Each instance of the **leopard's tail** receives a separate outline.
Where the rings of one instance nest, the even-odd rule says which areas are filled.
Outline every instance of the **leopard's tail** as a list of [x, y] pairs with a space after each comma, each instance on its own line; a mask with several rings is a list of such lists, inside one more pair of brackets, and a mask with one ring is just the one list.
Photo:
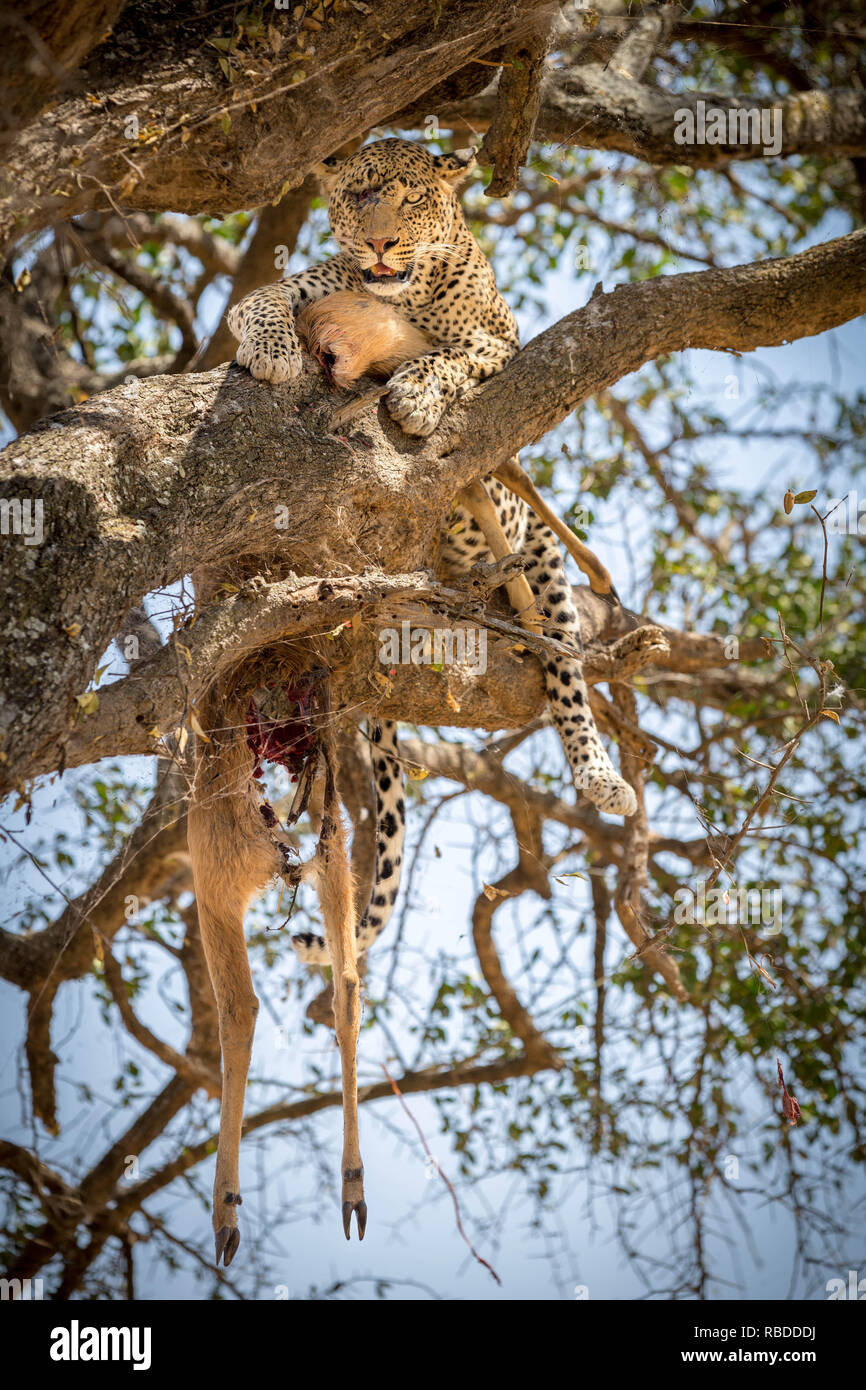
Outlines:
[[[376, 846], [374, 878], [370, 899], [356, 926], [356, 949], [358, 956], [369, 949], [387, 925], [398, 895], [405, 829], [405, 805], [396, 724], [389, 722], [370, 722], [369, 731], [376, 799]], [[324, 940], [314, 933], [292, 936], [292, 944], [300, 959], [308, 965], [329, 965], [330, 960]]]

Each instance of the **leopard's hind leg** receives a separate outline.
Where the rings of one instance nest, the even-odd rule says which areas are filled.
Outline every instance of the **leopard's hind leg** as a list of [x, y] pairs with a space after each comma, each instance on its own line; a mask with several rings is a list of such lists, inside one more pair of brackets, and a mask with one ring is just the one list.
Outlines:
[[633, 815], [638, 805], [635, 792], [616, 771], [603, 745], [591, 711], [580, 656], [582, 648], [579, 616], [573, 600], [561, 550], [554, 533], [532, 512], [528, 516], [523, 550], [528, 562], [525, 573], [538, 602], [547, 634], [575, 651], [572, 659], [550, 654], [545, 663], [545, 680], [550, 712], [563, 744], [576, 788], [603, 812], [626, 816]]
[[[356, 951], [359, 956], [368, 950], [384, 929], [390, 918], [398, 895], [405, 829], [405, 803], [396, 724], [389, 721], [369, 721], [368, 725], [376, 801], [376, 847], [374, 880], [369, 901], [359, 918], [356, 930]], [[330, 960], [326, 943], [322, 937], [312, 933], [293, 935], [292, 944], [300, 959], [307, 965], [328, 965]]]

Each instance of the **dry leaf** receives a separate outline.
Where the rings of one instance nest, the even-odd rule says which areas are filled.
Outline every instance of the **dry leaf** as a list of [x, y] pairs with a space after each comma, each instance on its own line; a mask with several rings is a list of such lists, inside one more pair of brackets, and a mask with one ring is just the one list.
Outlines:
[[483, 895], [490, 901], [495, 901], [498, 899], [511, 897], [513, 895], [492, 885], [484, 883], [482, 886]]
[[95, 691], [89, 691], [82, 694], [76, 695], [75, 698], [81, 712], [85, 717], [95, 714], [99, 708], [99, 698]]
[[206, 743], [212, 742], [209, 737], [202, 728], [197, 712], [193, 706], [190, 711], [188, 722], [194, 733]]
[[783, 1093], [782, 1114], [790, 1126], [795, 1126], [801, 1118], [801, 1107], [795, 1098], [788, 1092], [780, 1062], [777, 1057], [778, 1083]]
[[189, 736], [189, 732], [185, 726], [178, 726], [171, 732], [177, 745], [177, 753], [182, 756], [188, 743]]

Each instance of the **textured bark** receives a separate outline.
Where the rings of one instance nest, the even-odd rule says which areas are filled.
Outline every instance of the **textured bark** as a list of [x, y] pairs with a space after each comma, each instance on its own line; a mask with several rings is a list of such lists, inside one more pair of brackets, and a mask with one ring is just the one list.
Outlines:
[[[380, 409], [363, 416], [349, 440], [328, 432], [333, 407], [321, 378], [312, 374], [286, 386], [263, 385], [235, 367], [204, 374], [132, 382], [51, 420], [6, 448], [1, 461], [4, 496], [44, 501], [43, 544], [28, 547], [21, 536], [5, 537], [3, 665], [5, 789], [31, 774], [34, 766], [62, 765], [62, 746], [74, 726], [79, 696], [127, 612], [143, 595], [203, 564], [256, 556], [248, 575], [268, 566], [316, 574], [358, 573], [373, 564], [390, 573], [413, 570], [428, 561], [451, 500], [461, 488], [544, 434], [587, 398], [658, 355], [687, 347], [747, 350], [821, 332], [866, 310], [866, 232], [860, 231], [787, 259], [642, 282], [596, 298], [535, 339], [505, 370], [449, 415], [430, 440], [409, 440]], [[274, 528], [277, 507], [286, 508], [288, 530]]]
[[[5, 712], [0, 721], [0, 791], [55, 767], [82, 765], [108, 754], [154, 754], [157, 734], [187, 723], [211, 679], [278, 639], [327, 634], [335, 700], [353, 711], [466, 728], [520, 728], [485, 748], [403, 738], [405, 761], [509, 808], [520, 858], [498, 887], [549, 895], [543, 825], [555, 820], [593, 860], [598, 929], [595, 980], [605, 976], [603, 869], [616, 870], [616, 911], [643, 967], [662, 976], [675, 999], [686, 994], [646, 901], [655, 856], [670, 853], [717, 872], [738, 844], [716, 835], [681, 841], [650, 830], [640, 792], [654, 753], [624, 679], [652, 662], [652, 693], [723, 708], [744, 692], [789, 696], [784, 672], [744, 668], [765, 654], [762, 641], [740, 641], [737, 663], [727, 663], [724, 638], [659, 628], [578, 588], [591, 702], [602, 730], [618, 738], [622, 769], [641, 797], [640, 813], [624, 826], [607, 824], [592, 807], [522, 783], [502, 765], [505, 753], [541, 724], [546, 698], [533, 637], [519, 638], [504, 602], [477, 577], [447, 591], [426, 569], [454, 493], [643, 362], [688, 346], [744, 351], [823, 331], [866, 309], [863, 233], [784, 261], [638, 284], [594, 300], [535, 341], [503, 374], [452, 410], [432, 440], [408, 440], [379, 409], [343, 429], [333, 426], [334, 402], [314, 370], [294, 386], [266, 387], [236, 369], [121, 383], [191, 364], [201, 371], [229, 361], [234, 345], [224, 323], [194, 359], [193, 305], [210, 277], [232, 276], [231, 301], [275, 276], [274, 246], [291, 245], [308, 209], [312, 164], [381, 124], [462, 126], [470, 140], [500, 117], [486, 144], [497, 165], [493, 194], [513, 185], [532, 138], [623, 152], [648, 162], [705, 167], [764, 155], [760, 148], [676, 144], [675, 114], [702, 101], [727, 111], [756, 106], [753, 99], [659, 90], [649, 66], [671, 36], [765, 48], [760, 26], [693, 23], [677, 6], [626, 12], [583, 30], [562, 39], [572, 67], [543, 78], [532, 26], [549, 24], [554, 8], [521, 0], [373, 0], [369, 6], [323, 0], [321, 25], [307, 7], [265, 8], [265, 38], [244, 40], [228, 58], [209, 41], [231, 35], [240, 10], [196, 0], [88, 0], [59, 7], [23, 0], [0, 17], [0, 151], [10, 157], [0, 196], [0, 246], [52, 223], [67, 223], [17, 287], [7, 266], [0, 302], [0, 403], [21, 431], [52, 410], [66, 409], [6, 450], [7, 499], [44, 503], [45, 540], [31, 547], [4, 525], [0, 636]], [[31, 1276], [59, 1254], [64, 1266], [54, 1298], [71, 1298], [110, 1238], [127, 1246], [162, 1222], [142, 1204], [211, 1155], [214, 1138], [165, 1152], [134, 1187], [120, 1181], [125, 1157], [155, 1143], [199, 1088], [219, 1094], [217, 1017], [193, 908], [179, 908], [178, 895], [189, 887], [183, 776], [160, 763], [161, 783], [138, 828], [93, 883], [42, 932], [0, 934], [1, 974], [29, 993], [26, 1053], [36, 1119], [57, 1129], [51, 1018], [58, 987], [91, 973], [95, 951], [124, 1030], [175, 1075], [75, 1187], [20, 1147], [0, 1143], [0, 1164], [32, 1190], [44, 1216], [7, 1275]], [[74, 359], [56, 330], [68, 259], [80, 251], [142, 291], [160, 316], [181, 326], [183, 348], [167, 362], [134, 362], [109, 375]], [[182, 1054], [140, 1020], [111, 947], [129, 897], [168, 901], [188, 926], [182, 949], [166, 943], [187, 981], [191, 1036]], [[562, 1065], [503, 971], [492, 929], [498, 900], [481, 894], [472, 917], [478, 965], [523, 1055], [476, 1066], [473, 1058], [399, 1077], [405, 1094], [507, 1081]], [[866, 156], [866, 106], [861, 90], [808, 90], [816, 79], [775, 56], [768, 69], [801, 90], [774, 103], [782, 113], [783, 155]], [[385, 680], [377, 651], [380, 626], [406, 616], [416, 625], [489, 623], [488, 669], [396, 666]], [[208, 563], [238, 578], [160, 647], [138, 603], [147, 592]], [[354, 821], [357, 901], [366, 901], [376, 840], [367, 747], [348, 723], [342, 730], [341, 792]], [[127, 258], [136, 236], [183, 245], [205, 268], [185, 302]], [[120, 631], [141, 637], [141, 657], [88, 715], [77, 704], [108, 641]], [[244, 255], [171, 207], [184, 214], [258, 207], [257, 231]], [[319, 1092], [248, 1116], [247, 1134], [340, 1105], [340, 1092]], [[695, 796], [687, 778], [656, 771], [663, 784]], [[602, 1050], [604, 986], [599, 982], [595, 1051]], [[362, 1102], [391, 1095], [389, 1083], [365, 1088]], [[325, 994], [307, 1016], [333, 1021]], [[506, 63], [497, 88], [484, 90], [498, 63]], [[141, 136], [128, 138], [123, 128], [134, 115]]]
[[[261, 649], [278, 640], [316, 633], [330, 633], [336, 697], [348, 709], [374, 711], [382, 718], [405, 718], [408, 710], [417, 723], [436, 725], [446, 716], [453, 727], [500, 729], [523, 726], [544, 711], [546, 696], [538, 659], [554, 646], [518, 630], [507, 611], [493, 613], [468, 583], [461, 591], [434, 583], [428, 573], [388, 576], [370, 571], [358, 578], [288, 581], [265, 587], [251, 586], [200, 613], [193, 630], [182, 633], [101, 693], [99, 711], [78, 723], [65, 745], [66, 767], [82, 766], [103, 757], [155, 754], [161, 736], [183, 724], [216, 677], [237, 666], [249, 652]], [[584, 669], [588, 683], [627, 678], [651, 664], [658, 670], [673, 672], [723, 672], [728, 665], [724, 638], [650, 626], [627, 609], [610, 607], [583, 585], [573, 590], [586, 646]], [[489, 629], [485, 669], [455, 663], [438, 672], [424, 665], [401, 664], [386, 669], [380, 660], [378, 633], [404, 618], [417, 628], [451, 628], [477, 622]], [[739, 662], [761, 660], [767, 653], [760, 639], [745, 639], [738, 649]], [[32, 775], [53, 770], [49, 750], [44, 761], [33, 762]], [[371, 670], [383, 678], [375, 696], [370, 681]], [[729, 678], [732, 690], [739, 687], [742, 671]]]
[[65, 0], [61, 5], [49, 0], [18, 0], [0, 10], [0, 88], [5, 96], [0, 111], [0, 151], [10, 135], [37, 115], [53, 94], [83, 91], [82, 74], [76, 70], [96, 46], [106, 39], [124, 7], [125, 0]]
[[490, 381], [452, 428], [459, 440], [448, 460], [460, 479], [473, 476], [473, 459], [483, 459], [485, 468], [496, 466], [525, 444], [536, 441], [580, 403], [647, 362], [667, 353], [688, 348], [747, 351], [811, 336], [850, 320], [866, 310], [866, 232], [860, 230], [797, 255], [729, 268], [671, 276], [620, 287], [607, 295], [599, 295], [532, 341], [511, 366]]
[[[348, 4], [332, 5], [327, 25], [312, 33], [287, 10], [269, 9], [266, 43], [244, 41], [228, 59], [234, 80], [227, 79], [212, 40], [233, 36], [231, 15], [189, 0], [174, 6], [140, 0], [126, 8], [111, 37], [97, 49], [81, 74], [81, 91], [62, 97], [8, 144], [4, 201], [0, 213], [0, 248], [58, 219], [115, 204], [135, 209], [221, 214], [275, 200], [286, 186], [296, 187], [313, 165], [359, 132], [375, 126], [480, 55], [523, 33], [537, 7], [528, 0], [380, 0], [361, 11]], [[138, 121], [138, 139], [125, 134], [131, 116]]]
[[[843, 156], [855, 157], [866, 154], [866, 94], [857, 89], [813, 89], [762, 102], [756, 98], [731, 96], [715, 92], [672, 93], [639, 83], [600, 65], [585, 65], [549, 75], [542, 88], [534, 139], [628, 154], [651, 164], [675, 164], [698, 168], [720, 167], [734, 161], [766, 158], [762, 146], [725, 142], [721, 144], [680, 144], [675, 141], [676, 113], [683, 110], [696, 111], [698, 101], [726, 113], [739, 110], [778, 108], [781, 117], [782, 143], [779, 159], [799, 155], [821, 155], [831, 160]], [[498, 100], [495, 90], [444, 105], [436, 112], [440, 125], [447, 129], [486, 130], [494, 120]]]
[[552, 39], [547, 26], [539, 32], [526, 37], [521, 43], [509, 46], [503, 55], [503, 66], [498, 83], [496, 112], [479, 156], [494, 166], [492, 179], [486, 191], [489, 197], [499, 197], [509, 193], [515, 188], [522, 167], [527, 157], [538, 114], [545, 61]]
[[[7, 47], [0, 65], [6, 127], [0, 139], [6, 169], [0, 201], [0, 253], [25, 234], [89, 210], [120, 208], [218, 214], [271, 202], [340, 145], [385, 122], [417, 124], [428, 116], [474, 135], [507, 109], [516, 73], [505, 74], [500, 93], [479, 91], [501, 54], [520, 50], [556, 10], [527, 0], [382, 0], [364, 13], [345, 3], [331, 4], [324, 28], [312, 33], [286, 9], [269, 12], [265, 41], [243, 40], [229, 57], [212, 43], [233, 38], [232, 19], [193, 0], [168, 8], [150, 0], [59, 7], [32, 2], [3, 17]], [[640, 80], [656, 42], [668, 43], [671, 6], [628, 31], [609, 62], [585, 62], [551, 74], [544, 80], [534, 138], [624, 152], [645, 160], [712, 168], [733, 160], [765, 157], [760, 146], [676, 144], [675, 113], [702, 100], [724, 111], [755, 107], [755, 100], [714, 93], [671, 93]], [[804, 154], [866, 156], [866, 99], [861, 89], [802, 90], [774, 101], [782, 116], [782, 157]], [[688, 35], [690, 23], [679, 14], [676, 32]], [[537, 95], [530, 80], [525, 95], [534, 109]], [[132, 117], [138, 122], [138, 136], [126, 134]], [[522, 150], [530, 122], [514, 147]], [[230, 79], [219, 63], [231, 63]]]

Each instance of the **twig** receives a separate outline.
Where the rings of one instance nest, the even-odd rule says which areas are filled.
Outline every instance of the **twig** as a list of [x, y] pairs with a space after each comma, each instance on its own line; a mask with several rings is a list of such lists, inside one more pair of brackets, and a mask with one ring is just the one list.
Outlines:
[[[789, 636], [779, 614], [779, 625], [783, 643], [783, 651], [791, 672], [797, 694], [806, 716], [800, 728], [784, 746], [783, 755], [775, 766], [763, 791], [747, 815], [740, 829], [730, 841], [724, 859], [718, 860], [706, 883], [706, 892], [714, 887], [754, 820], [770, 799], [782, 770], [792, 757], [805, 733], [819, 722], [823, 715], [827, 689], [827, 672], [832, 668], [830, 663], [813, 661]], [[815, 714], [810, 714], [806, 703], [800, 693], [788, 652], [789, 645], [813, 667], [819, 679], [820, 687]]]
[[823, 621], [824, 601], [827, 582], [828, 536], [825, 522], [830, 513], [823, 517], [813, 504], [810, 504], [810, 508], [817, 517], [822, 528], [823, 538], [822, 578], [819, 608], [819, 627], [823, 627]]
[[382, 1062], [382, 1069], [402, 1107], [418, 1133], [423, 1149], [448, 1189], [454, 1206], [456, 1223], [459, 1233], [476, 1261], [488, 1270], [495, 1281], [501, 1288], [502, 1282], [495, 1270], [475, 1249], [465, 1232], [462, 1222], [458, 1199], [452, 1184], [441, 1168], [430, 1150], [418, 1121], [410, 1111], [396, 1082], [389, 1072], [386, 1065]]

